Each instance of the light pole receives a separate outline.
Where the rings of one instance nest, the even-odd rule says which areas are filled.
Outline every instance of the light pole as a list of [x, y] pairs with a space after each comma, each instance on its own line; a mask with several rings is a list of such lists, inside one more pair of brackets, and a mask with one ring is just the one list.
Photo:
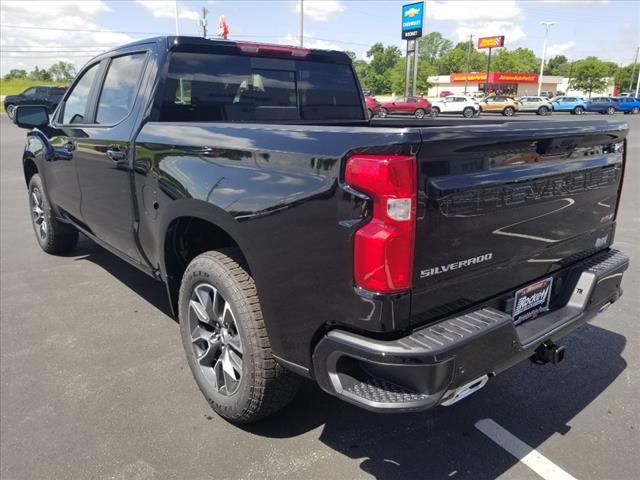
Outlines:
[[303, 35], [304, 27], [304, 0], [300, 0], [300, 47], [304, 47], [304, 39], [303, 41], [304, 33]]
[[549, 27], [555, 25], [556, 22], [541, 22], [541, 24], [545, 26], [545, 34], [542, 53], [542, 57], [538, 85], [538, 97], [541, 94], [542, 78], [544, 71], [544, 67], [546, 51], [547, 42]]

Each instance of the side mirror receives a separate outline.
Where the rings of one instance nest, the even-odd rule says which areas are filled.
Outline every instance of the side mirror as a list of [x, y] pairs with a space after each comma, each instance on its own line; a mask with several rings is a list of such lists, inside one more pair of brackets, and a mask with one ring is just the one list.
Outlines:
[[30, 106], [20, 106], [16, 107], [13, 121], [18, 127], [28, 129], [47, 126], [49, 123], [49, 118], [48, 109], [46, 106], [36, 105]]

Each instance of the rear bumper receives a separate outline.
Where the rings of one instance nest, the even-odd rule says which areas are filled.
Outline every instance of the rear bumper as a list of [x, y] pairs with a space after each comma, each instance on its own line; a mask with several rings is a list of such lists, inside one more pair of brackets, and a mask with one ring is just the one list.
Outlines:
[[313, 355], [313, 365], [315, 377], [322, 389], [349, 402], [374, 411], [413, 411], [429, 409], [439, 404], [452, 402], [464, 386], [481, 382], [531, 356], [539, 346], [546, 342], [555, 341], [579, 327], [620, 297], [622, 276], [629, 263], [628, 257], [616, 250], [608, 250], [582, 261], [580, 275], [566, 304], [536, 319], [515, 327], [510, 315], [494, 308], [480, 306], [475, 310], [439, 322], [420, 329], [405, 337], [390, 341], [374, 339], [337, 329], [329, 332], [319, 341]]

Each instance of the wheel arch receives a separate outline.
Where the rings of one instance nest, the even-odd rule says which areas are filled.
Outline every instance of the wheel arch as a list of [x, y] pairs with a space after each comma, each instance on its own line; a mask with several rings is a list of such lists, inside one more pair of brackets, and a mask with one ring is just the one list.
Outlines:
[[28, 186], [31, 179], [34, 175], [39, 173], [39, 170], [33, 157], [29, 156], [25, 156], [23, 160], [23, 171], [26, 184]]

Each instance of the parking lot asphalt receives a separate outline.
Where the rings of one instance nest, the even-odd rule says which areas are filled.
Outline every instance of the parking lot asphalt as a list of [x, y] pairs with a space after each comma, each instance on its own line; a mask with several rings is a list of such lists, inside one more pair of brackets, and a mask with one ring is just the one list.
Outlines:
[[[83, 237], [72, 256], [49, 256], [38, 248], [29, 220], [26, 189], [20, 163], [25, 133], [0, 116], [0, 376], [0, 478], [5, 479], [308, 479], [537, 479], [529, 457], [523, 463], [480, 431], [495, 424], [533, 448], [567, 474], [580, 479], [615, 480], [640, 479], [640, 116], [614, 116], [631, 125], [628, 161], [615, 245], [633, 260], [623, 282], [625, 293], [620, 301], [566, 339], [567, 359], [557, 366], [538, 366], [525, 362], [490, 380], [484, 389], [457, 404], [423, 413], [396, 415], [373, 414], [330, 397], [308, 381], [292, 405], [274, 417], [251, 427], [237, 428], [213, 414], [198, 390], [183, 355], [177, 324], [169, 315], [162, 286]], [[542, 118], [530, 116], [541, 121], [601, 119], [605, 117], [557, 115]], [[520, 443], [506, 435], [513, 448]]]

